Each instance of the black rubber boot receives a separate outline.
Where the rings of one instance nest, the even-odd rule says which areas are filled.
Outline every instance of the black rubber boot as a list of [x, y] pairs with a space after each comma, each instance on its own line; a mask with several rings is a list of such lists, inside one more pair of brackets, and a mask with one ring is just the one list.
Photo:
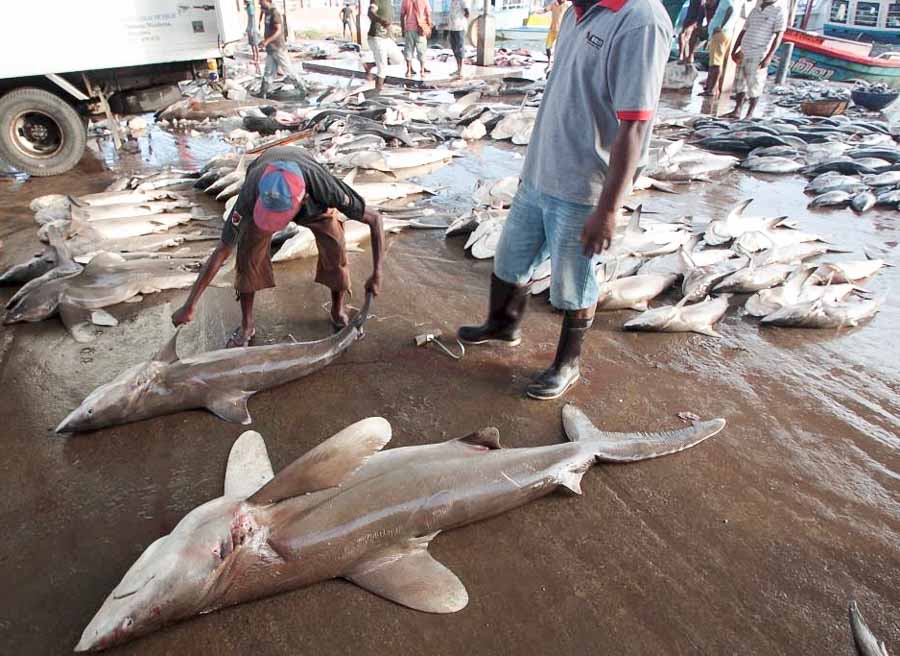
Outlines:
[[514, 285], [506, 282], [492, 274], [491, 282], [488, 320], [480, 326], [463, 326], [458, 331], [458, 336], [461, 341], [468, 344], [481, 344], [493, 341], [509, 346], [517, 346], [521, 341], [521, 334], [519, 327], [523, 318], [528, 296], [528, 287]]
[[592, 324], [594, 318], [586, 319], [576, 318], [575, 313], [570, 311], [565, 311], [557, 350], [553, 365], [538, 375], [535, 379], [526, 389], [526, 393], [529, 397], [540, 400], [550, 400], [558, 398], [571, 388], [580, 377], [580, 354], [585, 335]]

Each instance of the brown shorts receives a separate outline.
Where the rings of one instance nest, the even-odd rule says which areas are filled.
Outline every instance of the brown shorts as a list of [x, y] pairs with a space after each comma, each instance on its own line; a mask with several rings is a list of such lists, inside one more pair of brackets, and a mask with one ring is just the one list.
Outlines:
[[[331, 212], [312, 222], [301, 224], [313, 232], [318, 252], [317, 268], [315, 281], [335, 292], [350, 291], [350, 278], [345, 246], [343, 224]], [[238, 294], [254, 292], [269, 288], [276, 287], [270, 254], [272, 234], [263, 232], [251, 223], [243, 233], [238, 243], [236, 257], [235, 288]]]

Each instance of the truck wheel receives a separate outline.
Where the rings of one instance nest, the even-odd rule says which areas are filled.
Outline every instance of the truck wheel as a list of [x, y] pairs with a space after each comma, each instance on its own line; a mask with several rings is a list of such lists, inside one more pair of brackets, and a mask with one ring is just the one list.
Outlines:
[[33, 176], [51, 176], [67, 172], [79, 162], [85, 150], [86, 138], [86, 127], [82, 118], [68, 102], [50, 92], [36, 88], [22, 88], [10, 92], [0, 98], [0, 158], [16, 168]]

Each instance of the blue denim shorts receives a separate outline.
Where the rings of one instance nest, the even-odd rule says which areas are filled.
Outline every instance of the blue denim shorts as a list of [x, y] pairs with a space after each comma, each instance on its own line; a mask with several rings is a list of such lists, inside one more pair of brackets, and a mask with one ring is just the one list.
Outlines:
[[593, 206], [565, 201], [536, 191], [522, 182], [514, 199], [497, 248], [494, 260], [494, 273], [501, 279], [512, 284], [523, 285], [529, 282], [535, 268], [549, 256], [551, 260], [552, 280], [550, 291], [550, 301], [554, 307], [564, 310], [578, 310], [594, 306], [598, 301], [599, 289], [595, 273], [595, 265], [599, 256], [587, 257], [583, 255], [583, 245], [580, 238], [586, 220], [593, 210]]

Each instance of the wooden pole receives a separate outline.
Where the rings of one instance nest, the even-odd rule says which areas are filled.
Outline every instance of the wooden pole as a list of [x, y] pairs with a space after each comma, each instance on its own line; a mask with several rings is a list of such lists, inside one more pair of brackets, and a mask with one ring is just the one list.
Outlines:
[[814, 5], [814, 0], [807, 0], [803, 19], [801, 25], [801, 30], [806, 30], [809, 22], [811, 18]]
[[358, 45], [362, 46], [361, 31], [361, 20], [362, 4], [362, 0], [357, 0], [356, 22], [356, 38], [355, 40]]

